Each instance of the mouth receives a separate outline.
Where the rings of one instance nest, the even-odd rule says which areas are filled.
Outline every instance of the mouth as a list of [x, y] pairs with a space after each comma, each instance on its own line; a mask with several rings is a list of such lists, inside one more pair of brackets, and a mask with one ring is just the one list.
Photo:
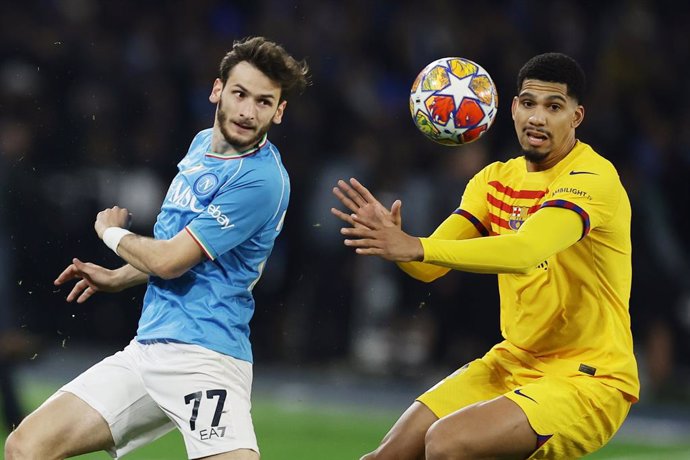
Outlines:
[[546, 133], [540, 130], [532, 129], [526, 129], [523, 131], [527, 138], [528, 142], [530, 146], [535, 147], [539, 147], [545, 144], [549, 138], [549, 137]]
[[255, 130], [255, 126], [251, 124], [233, 122], [234, 125], [242, 132], [252, 132]]

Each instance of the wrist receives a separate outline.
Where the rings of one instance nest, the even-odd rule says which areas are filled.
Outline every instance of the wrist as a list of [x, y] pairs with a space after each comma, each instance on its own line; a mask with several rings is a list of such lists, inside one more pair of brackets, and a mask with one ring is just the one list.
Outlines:
[[104, 230], [102, 238], [104, 243], [112, 250], [119, 255], [117, 249], [123, 237], [133, 233], [121, 227], [109, 227]]

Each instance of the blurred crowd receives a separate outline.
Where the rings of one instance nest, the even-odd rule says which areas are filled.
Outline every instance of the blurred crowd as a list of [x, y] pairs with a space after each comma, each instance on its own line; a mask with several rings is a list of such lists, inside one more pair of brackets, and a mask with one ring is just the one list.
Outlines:
[[[404, 229], [425, 236], [458, 205], [466, 181], [484, 165], [519, 154], [509, 110], [519, 67], [533, 55], [548, 51], [563, 51], [580, 61], [589, 79], [585, 122], [577, 135], [615, 163], [633, 203], [634, 282], [631, 303], [632, 325], [644, 381], [643, 398], [689, 398], [682, 382], [690, 383], [690, 246], [686, 236], [690, 223], [690, 44], [687, 38], [690, 7], [649, 1], [557, 1], [516, 0], [475, 2], [335, 0], [234, 2], [215, 0], [146, 1], [38, 0], [0, 3], [0, 302], [0, 363], [13, 343], [25, 344], [13, 356], [33, 356], [39, 347], [66, 346], [77, 341], [125, 344], [135, 331], [143, 290], [95, 297], [82, 307], [64, 302], [67, 290], [53, 288], [52, 281], [74, 256], [115, 267], [120, 262], [97, 238], [92, 225], [98, 210], [117, 204], [132, 210], [134, 231], [149, 235], [166, 189], [194, 134], [212, 124], [215, 107], [207, 101], [220, 59], [235, 39], [250, 35], [266, 35], [312, 66], [313, 87], [289, 101], [283, 124], [272, 129], [270, 138], [280, 149], [292, 180], [293, 194], [285, 228], [256, 292], [257, 310], [251, 329], [258, 363], [344, 364], [362, 372], [415, 377], [433, 368], [448, 370], [478, 356], [499, 339], [496, 277], [454, 273], [428, 286], [407, 278], [390, 263], [356, 256], [342, 245], [338, 223], [328, 210], [337, 204], [330, 191], [338, 178], [357, 177], [387, 202], [402, 198]], [[499, 92], [499, 112], [493, 127], [479, 142], [458, 148], [441, 147], [424, 138], [412, 124], [408, 107], [409, 88], [417, 73], [430, 61], [445, 56], [460, 56], [479, 62], [493, 77]]]

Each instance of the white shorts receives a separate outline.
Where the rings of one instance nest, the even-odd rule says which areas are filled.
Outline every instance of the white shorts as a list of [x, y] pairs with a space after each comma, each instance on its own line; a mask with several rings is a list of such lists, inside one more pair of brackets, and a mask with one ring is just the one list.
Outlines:
[[69, 392], [80, 398], [100, 413], [109, 425], [115, 444], [109, 454], [114, 458], [118, 458], [139, 447], [148, 444], [176, 428], [182, 433], [189, 458], [197, 458], [242, 449], [258, 450], [250, 412], [251, 406], [252, 364], [196, 345], [164, 341], [142, 344], [133, 339], [125, 349], [101, 361], [61, 388], [58, 392]]

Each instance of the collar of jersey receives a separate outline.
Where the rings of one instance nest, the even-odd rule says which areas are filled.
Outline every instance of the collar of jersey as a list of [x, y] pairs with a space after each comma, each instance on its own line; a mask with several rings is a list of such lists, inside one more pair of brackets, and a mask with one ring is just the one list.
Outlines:
[[216, 153], [209, 151], [204, 155], [207, 157], [214, 158], [224, 160], [244, 158], [253, 154], [260, 150], [267, 142], [267, 132], [261, 139], [258, 144], [253, 147], [243, 151], [235, 153], [230, 153], [224, 154]]

